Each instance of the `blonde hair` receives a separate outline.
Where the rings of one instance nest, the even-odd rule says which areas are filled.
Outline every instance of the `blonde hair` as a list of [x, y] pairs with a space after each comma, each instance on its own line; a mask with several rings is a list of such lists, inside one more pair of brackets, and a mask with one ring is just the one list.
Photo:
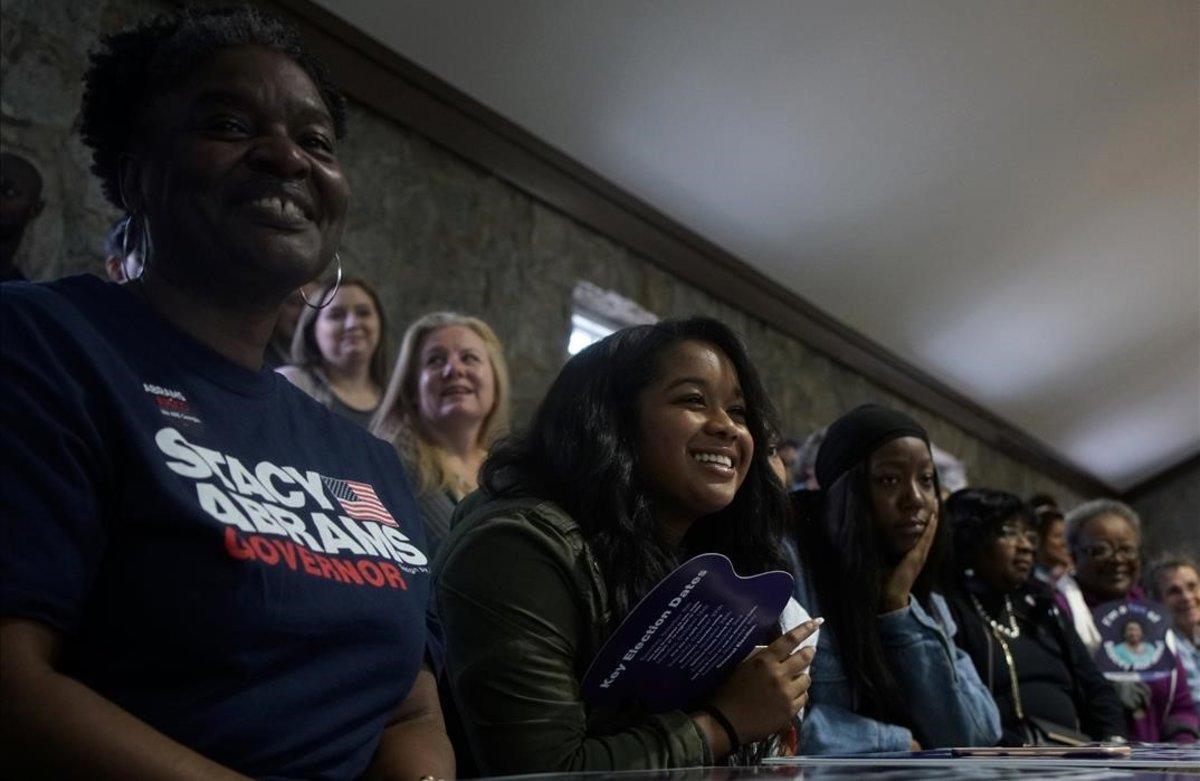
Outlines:
[[427, 437], [419, 418], [419, 396], [418, 381], [421, 347], [426, 335], [443, 328], [457, 326], [468, 328], [483, 340], [494, 378], [494, 402], [481, 427], [477, 444], [486, 450], [501, 436], [507, 432], [510, 420], [510, 387], [508, 370], [501, 343], [491, 328], [481, 319], [452, 312], [443, 311], [426, 314], [409, 326], [403, 337], [395, 367], [379, 408], [370, 428], [373, 433], [394, 444], [404, 457], [415, 467], [419, 494], [442, 489], [460, 497], [469, 491], [469, 484], [449, 469], [447, 452]]
[[[316, 341], [315, 326], [323, 308], [305, 306], [298, 318], [291, 345], [290, 358], [292, 364], [316, 373], [325, 380], [325, 360]], [[351, 277], [342, 280], [340, 289], [355, 287], [362, 289], [374, 303], [379, 324], [379, 339], [369, 364], [369, 376], [378, 387], [383, 388], [388, 378], [387, 355], [387, 327], [385, 314], [378, 295], [372, 286], [361, 278]], [[321, 284], [318, 290], [309, 295], [309, 300], [316, 302], [325, 301], [335, 283], [329, 280]]]

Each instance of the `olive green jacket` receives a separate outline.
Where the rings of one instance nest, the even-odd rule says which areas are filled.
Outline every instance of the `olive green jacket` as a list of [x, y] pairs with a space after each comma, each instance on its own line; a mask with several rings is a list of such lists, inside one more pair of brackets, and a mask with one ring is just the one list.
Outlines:
[[579, 681], [612, 629], [606, 589], [598, 566], [576, 522], [554, 503], [531, 498], [496, 500], [479, 491], [460, 503], [450, 532], [439, 551], [433, 570], [435, 608], [444, 631], [446, 676], [472, 753], [481, 773], [493, 774], [686, 767], [712, 764], [707, 743], [691, 718], [681, 710], [652, 715], [601, 711], [582, 701]]

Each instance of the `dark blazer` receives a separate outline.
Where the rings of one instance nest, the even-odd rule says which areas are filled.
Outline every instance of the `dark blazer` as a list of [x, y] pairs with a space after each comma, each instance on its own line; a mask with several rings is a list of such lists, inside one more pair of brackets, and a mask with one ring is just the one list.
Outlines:
[[[1066, 683], [1076, 712], [1077, 723], [1061, 725], [1100, 741], [1126, 735], [1124, 714], [1115, 690], [1099, 671], [1075, 631], [1058, 609], [1051, 595], [1036, 585], [1025, 586], [1010, 596], [1023, 635], [1033, 638], [1052, 653], [1056, 652], [1065, 665], [1069, 679]], [[1007, 661], [987, 625], [979, 616], [965, 590], [965, 585], [954, 594], [947, 595], [951, 613], [959, 628], [955, 641], [971, 657], [982, 680], [991, 691], [999, 709], [1003, 726], [1002, 745], [1021, 745], [1023, 736], [1015, 710]], [[1024, 702], [1026, 714], [1037, 716], [1036, 703]], [[1023, 672], [1018, 668], [1018, 684]]]

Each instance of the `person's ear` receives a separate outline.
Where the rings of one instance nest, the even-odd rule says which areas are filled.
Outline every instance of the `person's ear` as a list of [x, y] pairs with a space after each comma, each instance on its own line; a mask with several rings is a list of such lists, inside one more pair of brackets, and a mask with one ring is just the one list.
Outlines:
[[132, 215], [140, 213], [144, 205], [141, 187], [142, 162], [140, 158], [128, 153], [123, 153], [118, 160], [118, 179], [121, 199], [127, 213]]

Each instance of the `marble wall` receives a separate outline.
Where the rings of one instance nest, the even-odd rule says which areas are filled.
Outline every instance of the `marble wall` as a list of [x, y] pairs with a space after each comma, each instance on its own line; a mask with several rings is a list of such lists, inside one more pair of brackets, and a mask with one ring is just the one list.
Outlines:
[[[1081, 498], [1072, 490], [994, 449], [951, 423], [912, 406], [806, 345], [676, 279], [657, 266], [411, 132], [359, 106], [352, 106], [351, 131], [340, 152], [355, 192], [342, 252], [347, 271], [376, 281], [388, 312], [393, 349], [407, 322], [430, 309], [454, 308], [489, 320], [504, 341], [513, 372], [516, 421], [527, 418], [566, 357], [572, 288], [583, 279], [630, 298], [662, 317], [702, 314], [722, 319], [744, 336], [781, 411], [787, 433], [802, 436], [858, 403], [876, 401], [908, 409], [926, 424], [937, 443], [963, 460], [973, 483], [1011, 490], [1023, 496], [1048, 490], [1068, 506]], [[86, 52], [101, 31], [112, 30], [162, 7], [147, 0], [101, 0], [81, 4], [64, 0], [4, 0], [0, 8], [0, 77], [3, 81], [0, 141], [5, 149], [26, 155], [44, 172], [46, 208], [32, 229], [18, 259], [30, 277], [41, 280], [84, 271], [100, 272], [100, 248], [108, 222], [117, 215], [104, 202], [76, 130]]]
[[1200, 559], [1200, 458], [1194, 458], [1187, 466], [1172, 473], [1170, 477], [1154, 483], [1145, 490], [1135, 493], [1130, 502], [1142, 519], [1145, 531], [1144, 548], [1148, 557], [1167, 552], [1176, 553], [1183, 552]]

